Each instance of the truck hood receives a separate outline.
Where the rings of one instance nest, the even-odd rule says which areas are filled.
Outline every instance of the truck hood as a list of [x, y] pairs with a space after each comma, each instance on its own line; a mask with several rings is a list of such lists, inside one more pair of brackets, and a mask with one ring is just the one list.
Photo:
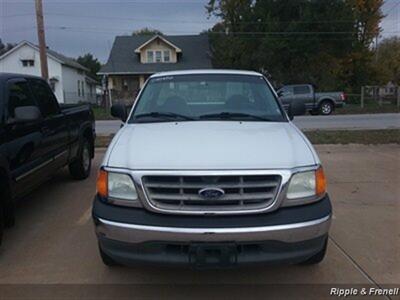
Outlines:
[[196, 121], [194, 122], [172, 122], [128, 124], [121, 129], [111, 144], [105, 158], [104, 164], [110, 167], [144, 170], [202, 170], [255, 169], [291, 168], [316, 164], [316, 158], [312, 149], [299, 131], [292, 123], [280, 122], [252, 122], [218, 121]]

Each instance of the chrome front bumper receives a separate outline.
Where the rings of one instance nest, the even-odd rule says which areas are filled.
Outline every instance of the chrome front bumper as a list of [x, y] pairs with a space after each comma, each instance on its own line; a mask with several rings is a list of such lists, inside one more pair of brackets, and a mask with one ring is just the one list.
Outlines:
[[141, 225], [123, 223], [111, 221], [100, 218], [95, 218], [96, 232], [99, 238], [101, 237], [113, 240], [135, 244], [147, 242], [196, 242], [244, 242], [267, 241], [277, 241], [291, 243], [304, 241], [319, 237], [327, 234], [330, 226], [331, 219], [331, 215], [314, 220], [298, 223], [279, 225], [255, 227], [215, 228], [198, 228], [168, 227]]

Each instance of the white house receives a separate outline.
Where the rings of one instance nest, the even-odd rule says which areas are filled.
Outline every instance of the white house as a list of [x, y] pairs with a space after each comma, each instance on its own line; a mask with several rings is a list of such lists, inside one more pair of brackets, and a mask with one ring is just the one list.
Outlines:
[[[47, 56], [49, 75], [49, 82], [57, 98], [60, 103], [96, 102], [96, 81], [86, 75], [89, 70], [73, 59], [65, 56], [47, 48]], [[23, 41], [0, 57], [0, 72], [14, 73], [41, 76], [40, 58], [39, 47], [27, 41]]]

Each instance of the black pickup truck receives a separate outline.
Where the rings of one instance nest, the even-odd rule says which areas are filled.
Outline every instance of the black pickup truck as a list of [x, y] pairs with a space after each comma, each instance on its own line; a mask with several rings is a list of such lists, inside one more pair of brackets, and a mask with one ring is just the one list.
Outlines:
[[15, 74], [0, 73], [0, 245], [4, 228], [12, 226], [15, 222], [15, 201], [48, 179], [57, 170], [68, 165], [70, 173], [74, 179], [85, 179], [90, 175], [91, 161], [94, 156], [94, 146], [95, 134], [94, 115], [89, 105], [60, 105], [46, 81], [38, 77]]

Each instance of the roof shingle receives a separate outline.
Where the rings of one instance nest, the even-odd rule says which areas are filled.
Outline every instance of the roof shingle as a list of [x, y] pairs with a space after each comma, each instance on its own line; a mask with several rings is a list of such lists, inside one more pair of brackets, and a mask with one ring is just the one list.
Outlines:
[[135, 50], [154, 36], [119, 36], [115, 39], [108, 61], [101, 69], [99, 74], [108, 74], [112, 73], [127, 74], [149, 74], [163, 71], [167, 71], [191, 69], [203, 69], [212, 68], [211, 59], [209, 53], [209, 43], [207, 35], [186, 35], [182, 36], [162, 36], [166, 39], [178, 47], [182, 50], [177, 63], [141, 63], [139, 55]]

